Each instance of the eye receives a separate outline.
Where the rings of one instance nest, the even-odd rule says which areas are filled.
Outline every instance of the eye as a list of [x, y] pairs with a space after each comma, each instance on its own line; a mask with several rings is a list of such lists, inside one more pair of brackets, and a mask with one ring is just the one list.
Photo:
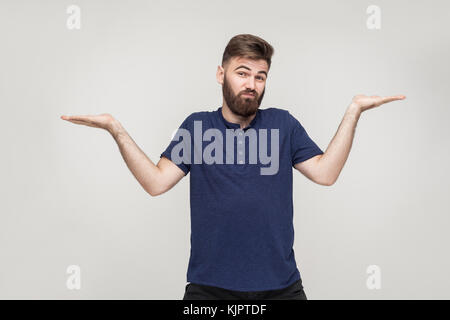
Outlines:
[[[261, 76], [257, 76], [256, 78], [262, 81], [264, 81], [265, 78]], [[246, 75], [246, 73], [241, 71], [242, 72], [237, 72], [237, 74], [241, 76], [242, 75]]]

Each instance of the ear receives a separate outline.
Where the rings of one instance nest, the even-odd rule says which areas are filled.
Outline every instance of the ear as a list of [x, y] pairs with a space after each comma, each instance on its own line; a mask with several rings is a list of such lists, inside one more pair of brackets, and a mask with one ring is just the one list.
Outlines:
[[217, 82], [222, 85], [223, 85], [224, 81], [224, 73], [225, 71], [223, 67], [219, 65], [217, 69], [216, 76]]

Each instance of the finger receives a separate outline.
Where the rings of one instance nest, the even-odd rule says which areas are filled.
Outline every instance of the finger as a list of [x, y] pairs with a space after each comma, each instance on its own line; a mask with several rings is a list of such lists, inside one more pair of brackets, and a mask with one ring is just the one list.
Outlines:
[[61, 118], [70, 122], [78, 124], [89, 125], [91, 124], [91, 122], [86, 120], [82, 117], [78, 116], [62, 116]]
[[61, 119], [65, 120], [69, 120], [73, 119], [74, 116], [71, 116], [63, 115], [62, 114]]
[[92, 120], [90, 116], [88, 115], [75, 115], [71, 116], [63, 116], [64, 118], [64, 120], [71, 120], [86, 121], [90, 121]]
[[382, 103], [386, 103], [398, 100], [402, 100], [406, 98], [404, 95], [400, 95], [396, 96], [390, 96], [384, 97], [381, 99]]
[[68, 121], [76, 124], [89, 125], [89, 123], [87, 122], [76, 120], [71, 119], [73, 120], [68, 120]]
[[74, 116], [61, 115], [63, 116], [59, 117], [64, 120], [70, 120], [74, 119]]
[[93, 119], [92, 121], [92, 117], [88, 115], [76, 115], [74, 116], [64, 116], [63, 120], [68, 120], [68, 121], [81, 124], [90, 125], [94, 126], [95, 125]]

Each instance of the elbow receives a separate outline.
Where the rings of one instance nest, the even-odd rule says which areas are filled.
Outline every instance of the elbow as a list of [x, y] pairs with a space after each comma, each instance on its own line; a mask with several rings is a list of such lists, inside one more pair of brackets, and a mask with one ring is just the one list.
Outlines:
[[337, 179], [323, 178], [325, 179], [320, 179], [317, 183], [323, 186], [330, 186], [334, 185]]
[[327, 183], [326, 181], [325, 186], [330, 186], [334, 185], [337, 179], [336, 177], [335, 179], [327, 180]]
[[148, 191], [149, 194], [153, 197], [159, 196], [160, 195], [164, 193], [164, 191], [157, 191], [151, 190], [153, 191]]
[[145, 188], [145, 189], [150, 196], [155, 197], [160, 195], [164, 192], [161, 192], [161, 190], [157, 190], [156, 188]]
[[147, 189], [147, 192], [153, 197], [155, 197], [163, 194], [168, 191], [168, 188], [164, 187], [161, 187], [157, 188]]
[[155, 197], [159, 195], [159, 194], [152, 192], [147, 192], [151, 195], [149, 196]]

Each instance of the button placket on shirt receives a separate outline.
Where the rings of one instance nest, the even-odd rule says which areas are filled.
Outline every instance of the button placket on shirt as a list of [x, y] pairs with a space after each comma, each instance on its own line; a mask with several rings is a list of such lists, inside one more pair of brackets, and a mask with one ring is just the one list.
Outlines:
[[244, 141], [245, 137], [242, 129], [238, 129], [237, 142], [237, 163], [241, 165], [245, 163], [244, 154], [245, 149], [245, 145]]
[[[249, 163], [247, 163], [246, 159], [249, 155], [245, 151], [246, 147], [245, 142], [245, 130], [253, 127], [257, 119], [258, 115], [256, 115], [251, 124], [244, 129], [241, 129], [239, 124], [229, 122], [224, 118], [220, 107], [217, 111], [219, 112], [219, 116], [224, 122], [227, 129], [233, 129], [237, 133], [236, 137], [235, 160], [235, 164], [238, 165], [237, 170], [242, 173], [248, 173], [249, 166], [245, 165]], [[226, 152], [226, 150], [223, 151]]]

